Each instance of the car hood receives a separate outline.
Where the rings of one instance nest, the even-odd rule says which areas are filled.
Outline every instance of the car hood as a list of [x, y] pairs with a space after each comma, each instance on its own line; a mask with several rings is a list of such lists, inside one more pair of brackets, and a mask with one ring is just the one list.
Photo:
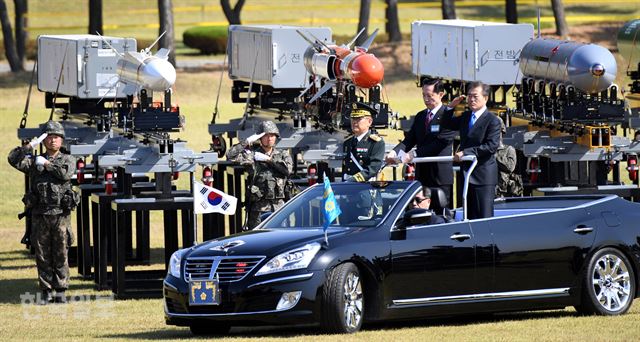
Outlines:
[[[194, 247], [193, 251], [186, 256], [189, 257], [230, 256], [245, 256], [256, 255], [273, 256], [291, 249], [307, 244], [307, 243], [324, 241], [324, 231], [319, 227], [318, 229], [259, 229], [241, 233], [218, 239], [207, 241]], [[349, 229], [341, 228], [339, 229], [329, 229], [327, 233], [329, 240], [335, 237], [350, 233]]]

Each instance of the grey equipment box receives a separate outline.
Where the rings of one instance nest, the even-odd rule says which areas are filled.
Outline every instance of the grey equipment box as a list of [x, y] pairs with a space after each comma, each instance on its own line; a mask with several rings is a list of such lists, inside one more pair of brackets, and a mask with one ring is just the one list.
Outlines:
[[480, 81], [490, 85], [514, 84], [520, 82], [521, 76], [518, 64], [520, 53], [524, 45], [534, 38], [533, 28], [532, 24], [512, 24], [462, 20], [434, 20], [432, 21], [413, 21], [412, 26], [412, 70], [415, 75], [444, 78], [449, 80], [472, 81]]
[[232, 80], [251, 81], [253, 75], [254, 83], [271, 86], [276, 89], [299, 88], [305, 88], [308, 84], [309, 75], [305, 68], [303, 60], [304, 54], [310, 44], [295, 31], [299, 30], [308, 37], [315, 36], [326, 44], [331, 43], [332, 32], [330, 28], [320, 27], [302, 27], [271, 25], [248, 26], [244, 25], [230, 25], [229, 30], [228, 56], [229, 60], [229, 76]]
[[[121, 58], [97, 35], [80, 34], [82, 35], [42, 35], [38, 37], [38, 89], [43, 92], [55, 93], [58, 85], [58, 80], [62, 67], [62, 76], [59, 87], [58, 94], [81, 99], [99, 99], [103, 97], [114, 97], [117, 88], [117, 97], [127, 97], [123, 92], [124, 85], [115, 86], [118, 81], [117, 68], [117, 61]], [[132, 38], [102, 37], [119, 52], [130, 51], [136, 51], [137, 45], [136, 40]]]

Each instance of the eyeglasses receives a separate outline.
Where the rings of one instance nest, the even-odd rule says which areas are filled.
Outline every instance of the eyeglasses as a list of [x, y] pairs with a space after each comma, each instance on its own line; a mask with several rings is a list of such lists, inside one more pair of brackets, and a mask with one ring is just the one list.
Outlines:
[[414, 198], [413, 201], [414, 203], [419, 204], [428, 199], [429, 198], [423, 197], [425, 198]]

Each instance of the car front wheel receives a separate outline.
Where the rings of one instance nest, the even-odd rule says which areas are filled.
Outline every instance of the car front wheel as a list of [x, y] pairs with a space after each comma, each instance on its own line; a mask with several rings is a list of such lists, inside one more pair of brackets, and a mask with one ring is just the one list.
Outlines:
[[362, 284], [360, 274], [358, 268], [353, 263], [344, 263], [334, 268], [330, 273], [323, 287], [322, 296], [322, 317], [321, 324], [324, 330], [330, 333], [350, 333], [357, 332], [361, 328], [364, 316], [364, 297]]
[[631, 306], [636, 290], [635, 276], [631, 264], [625, 255], [613, 248], [604, 248], [594, 254], [590, 260], [584, 278], [582, 296], [582, 303], [576, 307], [577, 311], [583, 314], [610, 315], [617, 315], [624, 314]]

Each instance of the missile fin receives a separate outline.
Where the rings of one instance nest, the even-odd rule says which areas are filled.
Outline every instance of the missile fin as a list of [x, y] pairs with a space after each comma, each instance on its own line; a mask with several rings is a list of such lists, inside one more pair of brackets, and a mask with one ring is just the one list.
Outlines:
[[308, 103], [312, 103], [313, 102], [319, 98], [325, 93], [331, 89], [335, 84], [335, 82], [327, 81], [324, 85], [309, 101]]
[[155, 55], [155, 57], [157, 57], [161, 59], [167, 60], [169, 56], [170, 50], [165, 48], [162, 48], [158, 50], [158, 51]]
[[364, 32], [365, 28], [364, 26], [356, 35], [352, 40], [345, 45], [347, 47], [345, 48], [351, 49], [351, 45], [353, 45], [359, 36]]
[[128, 50], [125, 54], [124, 58], [133, 63], [137, 65], [143, 63], [145, 58], [144, 57], [141, 53], [129, 51]]
[[376, 29], [369, 37], [360, 47], [366, 51], [369, 49], [378, 33], [379, 29]]

